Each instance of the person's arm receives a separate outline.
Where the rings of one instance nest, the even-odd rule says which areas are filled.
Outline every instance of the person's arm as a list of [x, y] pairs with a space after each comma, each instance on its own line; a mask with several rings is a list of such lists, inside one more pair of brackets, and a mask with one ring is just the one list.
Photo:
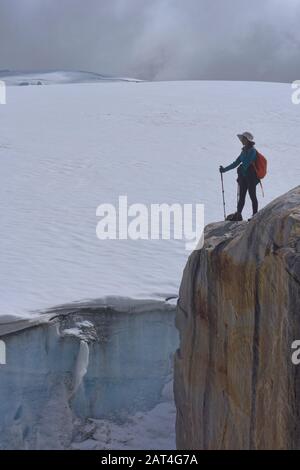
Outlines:
[[226, 167], [225, 168], [221, 166], [220, 169], [221, 173], [224, 173], [237, 167], [241, 162], [241, 156], [239, 156], [234, 162]]

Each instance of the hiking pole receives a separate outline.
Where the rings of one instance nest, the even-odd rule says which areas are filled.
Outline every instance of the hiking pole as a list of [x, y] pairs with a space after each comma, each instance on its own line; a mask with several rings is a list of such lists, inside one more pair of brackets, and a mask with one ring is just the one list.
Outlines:
[[223, 178], [223, 174], [221, 171], [220, 175], [221, 173], [221, 177], [222, 191], [223, 202], [224, 214], [224, 220], [226, 220], [226, 209], [225, 200], [224, 183]]

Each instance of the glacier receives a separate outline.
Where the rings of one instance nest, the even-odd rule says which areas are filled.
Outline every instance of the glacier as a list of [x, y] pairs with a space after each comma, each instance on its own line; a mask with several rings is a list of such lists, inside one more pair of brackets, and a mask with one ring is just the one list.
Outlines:
[[[194, 82], [135, 82], [80, 83], [45, 86], [7, 86], [7, 104], [0, 106], [1, 133], [0, 146], [1, 169], [0, 176], [1, 224], [0, 315], [28, 316], [59, 304], [118, 295], [125, 297], [162, 299], [177, 294], [181, 277], [188, 255], [184, 240], [99, 240], [96, 235], [97, 218], [96, 209], [102, 203], [117, 204], [120, 195], [127, 195], [129, 204], [141, 203], [147, 206], [153, 203], [205, 204], [205, 224], [222, 219], [223, 213], [219, 165], [232, 162], [240, 152], [240, 144], [235, 133], [249, 129], [254, 133], [258, 148], [269, 160], [269, 174], [264, 182], [265, 198], [260, 198], [260, 208], [299, 182], [300, 108], [291, 102], [292, 89], [289, 84], [233, 82]], [[228, 211], [236, 207], [236, 176], [234, 172], [224, 175], [225, 193]], [[282, 160], [285, 156], [289, 160], [282, 178]], [[247, 200], [245, 216], [250, 208]]]
[[[188, 254], [181, 240], [126, 240], [100, 241], [96, 236], [96, 209], [100, 203], [116, 203], [120, 195], [127, 195], [130, 203], [205, 203], [205, 223], [222, 219], [222, 199], [218, 166], [234, 160], [241, 150], [236, 134], [247, 129], [253, 131], [259, 149], [269, 160], [269, 174], [264, 182], [265, 199], [260, 198], [260, 208], [299, 182], [300, 108], [292, 103], [290, 84], [247, 82], [141, 82], [77, 73], [13, 74], [4, 71], [0, 76], [7, 84], [7, 104], [0, 107], [1, 131], [0, 152], [1, 162], [0, 185], [1, 214], [0, 327], [0, 353], [5, 349], [5, 361], [0, 361], [0, 449], [89, 449], [170, 448], [175, 445], [175, 410], [172, 392], [172, 359], [178, 340], [174, 324], [174, 306], [162, 300], [176, 295]], [[224, 177], [227, 208], [234, 209], [236, 202], [235, 173]], [[52, 86], [14, 86], [24, 82]], [[282, 178], [283, 158], [289, 159]], [[248, 200], [245, 213], [250, 210]]]

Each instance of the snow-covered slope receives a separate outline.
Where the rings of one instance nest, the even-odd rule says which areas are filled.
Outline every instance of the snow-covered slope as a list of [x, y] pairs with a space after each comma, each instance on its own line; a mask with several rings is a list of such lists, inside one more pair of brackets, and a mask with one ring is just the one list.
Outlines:
[[[264, 205], [275, 197], [299, 183], [300, 107], [292, 104], [290, 86], [284, 84], [222, 82], [193, 82], [131, 83], [119, 82], [101, 86], [95, 83], [45, 87], [9, 87], [7, 91], [7, 105], [0, 105], [0, 180], [1, 228], [0, 315], [26, 314], [69, 302], [102, 298], [106, 295], [149, 298], [162, 298], [177, 293], [182, 271], [188, 255], [183, 242], [178, 240], [166, 241], [98, 240], [96, 236], [96, 207], [103, 202], [117, 204], [119, 195], [128, 195], [128, 203], [205, 203], [206, 223], [222, 219], [223, 212], [218, 165], [232, 162], [240, 152], [240, 145], [235, 133], [245, 130], [253, 131], [258, 147], [269, 158], [269, 174], [264, 183], [266, 197], [259, 202]], [[236, 201], [235, 172], [225, 174], [225, 192], [228, 209], [234, 209]], [[248, 204], [245, 215], [251, 211]]]
[[108, 82], [117, 82], [121, 81], [132, 82], [140, 82], [140, 80], [132, 78], [108, 76], [92, 72], [78, 71], [43, 71], [37, 72], [0, 70], [0, 80], [3, 80], [8, 86], [17, 85], [21, 86], [36, 85], [63, 84], [77, 83]]

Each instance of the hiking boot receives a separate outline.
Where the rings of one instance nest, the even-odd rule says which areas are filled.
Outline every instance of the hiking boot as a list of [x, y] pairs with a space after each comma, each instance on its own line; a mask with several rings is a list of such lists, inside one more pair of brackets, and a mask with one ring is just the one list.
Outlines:
[[226, 220], [229, 221], [242, 221], [243, 219], [242, 214], [237, 212], [232, 214], [231, 214], [227, 216]]
[[251, 221], [256, 214], [256, 213], [252, 215], [253, 216], [249, 218], [248, 221], [249, 223]]

